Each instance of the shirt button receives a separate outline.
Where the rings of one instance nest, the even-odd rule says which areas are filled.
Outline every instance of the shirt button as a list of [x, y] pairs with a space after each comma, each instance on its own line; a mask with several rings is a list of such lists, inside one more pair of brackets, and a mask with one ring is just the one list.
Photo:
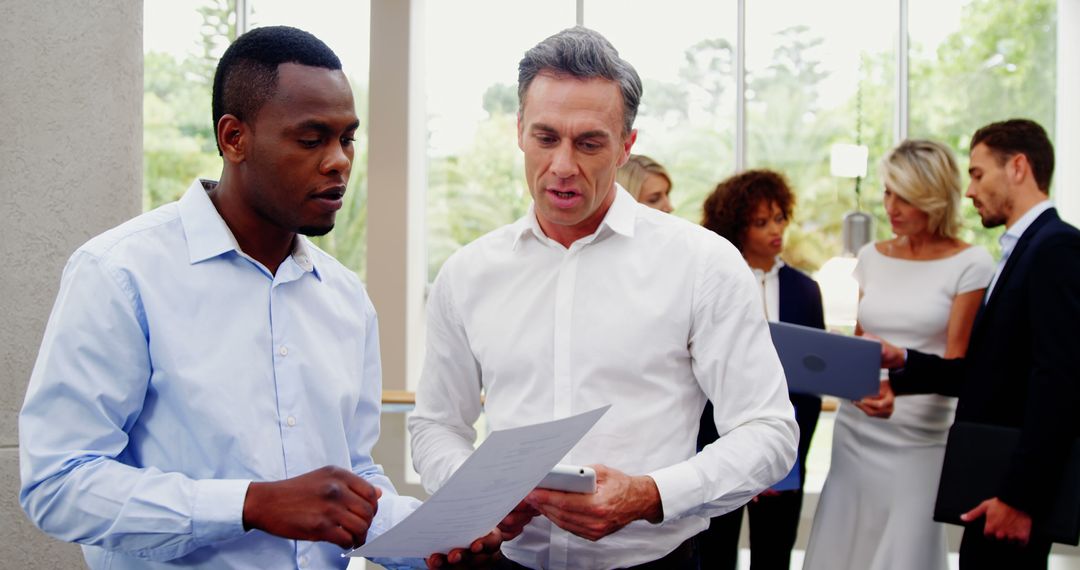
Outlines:
[[282, 345], [279, 349], [279, 354], [282, 356], [287, 356], [288, 352], [288, 350], [286, 346]]
[[296, 420], [294, 416], [288, 416], [287, 419], [287, 425], [290, 427], [294, 427], [296, 424]]
[[301, 556], [298, 561], [301, 568], [306, 568], [308, 565], [309, 561], [307, 557], [305, 556]]

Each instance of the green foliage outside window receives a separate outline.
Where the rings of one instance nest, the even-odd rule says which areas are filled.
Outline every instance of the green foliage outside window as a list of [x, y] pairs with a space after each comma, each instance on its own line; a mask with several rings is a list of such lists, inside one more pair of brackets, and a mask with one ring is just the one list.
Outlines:
[[[881, 191], [875, 164], [893, 144], [895, 61], [892, 54], [863, 54], [859, 94], [837, 109], [821, 109], [814, 93], [825, 78], [820, 63], [805, 56], [820, 40], [803, 26], [781, 31], [784, 43], [773, 55], [773, 65], [747, 77], [748, 167], [770, 167], [785, 172], [798, 194], [796, 217], [788, 233], [788, 254], [794, 264], [813, 271], [840, 250], [840, 219], [855, 206], [854, 181], [828, 175], [829, 148], [834, 142], [854, 142], [857, 107], [861, 104], [861, 141], [869, 147], [871, 162], [867, 178], [861, 182], [862, 208], [877, 217], [877, 237], [887, 237], [890, 229], [881, 207]], [[912, 44], [910, 55], [910, 137], [938, 139], [954, 147], [962, 169], [966, 169], [968, 140], [976, 127], [1017, 115], [1032, 118], [1046, 127], [1053, 138], [1056, 77], [1056, 0], [1024, 0], [1020, 3], [973, 0], [966, 5], [955, 31], [934, 51]], [[181, 59], [153, 50], [145, 56], [144, 204], [147, 209], [177, 199], [196, 176], [215, 178], [221, 173], [210, 115], [210, 88], [213, 68], [227, 38], [235, 37], [235, 0], [211, 0], [203, 6], [202, 54]], [[664, 127], [650, 132], [650, 151], [674, 176], [676, 214], [699, 222], [702, 201], [720, 179], [732, 173], [734, 50], [728, 39], [716, 38], [686, 47], [677, 83], [647, 81], [640, 115]], [[516, 145], [516, 86], [496, 84], [482, 98], [488, 117], [480, 124], [472, 146], [454, 156], [430, 158], [428, 180], [428, 273], [431, 280], [451, 252], [486, 232], [524, 215], [529, 203], [521, 154]], [[353, 84], [361, 124], [349, 192], [335, 230], [315, 242], [363, 275], [365, 265], [367, 137], [367, 91]], [[996, 254], [998, 230], [984, 230], [965, 199], [963, 239], [984, 245]]]
[[[882, 190], [876, 164], [894, 144], [895, 54], [863, 54], [859, 93], [837, 109], [821, 109], [816, 99], [817, 87], [825, 78], [820, 63], [804, 55], [822, 40], [800, 25], [780, 32], [785, 41], [773, 55], [771, 66], [747, 77], [747, 167], [769, 167], [785, 173], [798, 194], [797, 216], [789, 230], [786, 255], [793, 264], [812, 271], [841, 251], [840, 230], [843, 214], [856, 208], [855, 180], [833, 178], [829, 173], [829, 149], [834, 142], [854, 142], [856, 113], [861, 100], [861, 142], [869, 147], [870, 162], [866, 179], [861, 180], [861, 209], [875, 215], [877, 238], [891, 235], [881, 203]], [[910, 59], [910, 136], [940, 140], [954, 147], [962, 170], [966, 170], [968, 140], [975, 129], [987, 123], [1015, 116], [1031, 117], [1052, 131], [1054, 123], [1056, 8], [1055, 0], [1024, 0], [1021, 4], [974, 0], [966, 5], [954, 31], [933, 54], [913, 44]], [[732, 170], [733, 95], [724, 91], [734, 85], [734, 52], [730, 40], [716, 37], [687, 47], [677, 83], [646, 82], [640, 117], [655, 117], [665, 128], [649, 133], [651, 154], [669, 169], [674, 179], [676, 215], [698, 222], [704, 197]], [[472, 148], [456, 156], [432, 159], [429, 171], [429, 279], [455, 249], [490, 230], [516, 219], [529, 203], [509, 110], [516, 106], [488, 104], [495, 92], [505, 94], [509, 86], [493, 86], [484, 99], [489, 116]], [[983, 245], [996, 255], [998, 230], [983, 229], [970, 203], [965, 199], [962, 239]]]
[[[933, 54], [913, 50], [911, 70], [911, 111], [910, 132], [913, 137], [938, 139], [954, 148], [962, 171], [967, 171], [969, 138], [979, 126], [1017, 116], [1032, 119], [1041, 124], [1054, 140], [1055, 121], [1057, 8], [1055, 0], [1026, 0], [1016, 3], [980, 0], [966, 5], [958, 28]], [[962, 239], [984, 245], [996, 256], [999, 250], [997, 239], [1002, 230], [984, 230], [969, 200], [965, 200]]]
[[[236, 36], [236, 0], [206, 0], [197, 10], [202, 18], [197, 53], [181, 58], [158, 51], [148, 51], [144, 60], [144, 209], [148, 210], [180, 198], [195, 178], [218, 179], [223, 161], [218, 154], [211, 110], [211, 92], [214, 72], [219, 56]], [[360, 123], [356, 136], [356, 154], [347, 193], [334, 230], [327, 235], [312, 240], [363, 277], [365, 268], [366, 252], [367, 90], [351, 82]]]

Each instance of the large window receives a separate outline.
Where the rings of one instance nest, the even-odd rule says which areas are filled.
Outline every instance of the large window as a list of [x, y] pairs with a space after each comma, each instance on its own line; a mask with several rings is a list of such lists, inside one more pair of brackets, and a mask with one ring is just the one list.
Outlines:
[[[902, 136], [939, 139], [955, 147], [964, 168], [970, 134], [982, 124], [1015, 116], [1033, 117], [1053, 133], [1056, 77], [1056, 0], [1022, 0], [1019, 4], [980, 0], [910, 0], [905, 29], [899, 0], [829, 0], [823, 4], [774, 0], [745, 1], [745, 54], [738, 54], [738, 0], [671, 0], [659, 8], [648, 2], [582, 1], [580, 22], [605, 34], [642, 76], [646, 88], [637, 124], [639, 138], [634, 152], [652, 155], [673, 173], [675, 214], [697, 221], [703, 197], [736, 168], [773, 168], [787, 175], [800, 199], [785, 254], [796, 265], [812, 271], [840, 251], [840, 223], [844, 213], [859, 207], [877, 218], [876, 237], [887, 237], [890, 229], [882, 209], [877, 163]], [[518, 152], [512, 140], [516, 60], [537, 40], [574, 22], [574, 2], [514, 4], [513, 8], [492, 0], [472, 0], [463, 3], [428, 2], [424, 31], [429, 119], [428, 276], [431, 280], [450, 253], [476, 236], [518, 217], [529, 205]], [[833, 177], [828, 168], [833, 143], [861, 144], [869, 149], [866, 175], [859, 180]], [[738, 98], [735, 75], [739, 56], [745, 60], [743, 165], [735, 165]], [[963, 237], [996, 251], [996, 233], [982, 228], [968, 204]], [[901, 31], [906, 29], [910, 43], [907, 67], [897, 66]], [[483, 12], [485, 22], [506, 22], [502, 25], [479, 25], [475, 14]]]
[[[898, 0], [828, 0], [825, 4], [772, 0], [745, 1], [744, 54], [739, 54], [738, 0], [671, 0], [658, 9], [650, 3], [597, 0], [576, 0], [463, 0], [455, 2], [424, 2], [422, 36], [428, 118], [427, 279], [432, 279], [445, 259], [461, 245], [525, 213], [529, 200], [515, 139], [516, 65], [523, 52], [543, 37], [581, 21], [605, 34], [638, 69], [645, 84], [636, 152], [653, 155], [673, 173], [675, 214], [699, 220], [701, 201], [718, 181], [740, 167], [770, 167], [787, 174], [800, 199], [788, 242], [791, 261], [811, 271], [839, 250], [839, 220], [854, 204], [854, 181], [828, 175], [829, 146], [838, 141], [869, 146], [868, 174], [861, 182], [863, 208], [878, 217], [877, 236], [887, 235], [875, 165], [901, 135], [939, 139], [953, 146], [964, 168], [970, 134], [982, 124], [1014, 116], [1032, 117], [1055, 133], [1057, 1], [1023, 0], [1012, 4], [986, 0], [909, 0], [907, 68], [898, 68], [896, 48], [902, 25]], [[317, 241], [363, 275], [365, 266], [369, 1], [325, 0], [297, 4], [280, 0], [250, 0], [247, 18], [238, 17], [236, 0], [145, 1], [144, 204], [147, 209], [178, 198], [194, 177], [216, 177], [220, 171], [210, 114], [209, 89], [217, 59], [242, 25], [288, 24], [308, 29], [328, 42], [341, 56], [353, 86], [362, 123], [350, 190], [336, 230]], [[966, 202], [963, 238], [996, 250], [996, 232], [983, 230]], [[745, 138], [742, 149], [735, 148], [739, 103], [735, 76], [739, 57], [745, 60], [743, 115]], [[897, 109], [902, 84], [909, 85], [907, 109]], [[746, 157], [743, 165], [735, 164], [737, 149]], [[911, 117], [897, 129], [896, 116]]]
[[432, 281], [445, 259], [458, 248], [485, 233], [523, 216], [531, 199], [525, 183], [523, 161], [516, 142], [517, 64], [526, 50], [544, 38], [574, 24], [575, 5], [573, 0], [530, 0], [510, 3], [502, 0], [464, 0], [452, 2], [427, 2], [424, 27], [426, 100], [428, 113], [428, 165], [427, 220], [428, 280]]
[[695, 221], [700, 221], [702, 202], [718, 181], [735, 171], [736, 27], [734, 0], [674, 0], [664, 3], [662, 9], [614, 0], [589, 0], [585, 3], [584, 24], [604, 34], [640, 74], [644, 87], [644, 93], [635, 126], [639, 133], [633, 152], [650, 156], [667, 168], [673, 177], [672, 201], [676, 214]]
[[[827, 10], [819, 3], [800, 3], [781, 0], [757, 0], [747, 3], [746, 28], [746, 50], [747, 168], [770, 168], [785, 174], [799, 198], [794, 219], [788, 233], [784, 256], [796, 266], [812, 270], [841, 251], [840, 228], [843, 213], [856, 208], [855, 180], [830, 175], [830, 149], [836, 142], [869, 146], [873, 158], [892, 145], [895, 108], [895, 44], [899, 11], [894, 0], [830, 0]], [[877, 187], [877, 175], [872, 167], [858, 186], [863, 190]], [[874, 201], [862, 200], [864, 208]]]
[[221, 159], [217, 153], [211, 111], [211, 89], [216, 62], [246, 21], [246, 29], [270, 25], [289, 25], [309, 31], [328, 44], [340, 58], [352, 86], [361, 125], [357, 131], [356, 154], [345, 202], [332, 232], [312, 240], [362, 276], [365, 272], [367, 133], [367, 97], [370, 5], [367, 1], [325, 0], [296, 3], [283, 0], [252, 0], [247, 3], [249, 12], [241, 17], [236, 0], [192, 0], [185, 2], [146, 0], [144, 8], [144, 85], [144, 206], [148, 209], [179, 198], [195, 177], [217, 179], [221, 171]]
[[218, 59], [236, 32], [236, 14], [229, 2], [176, 2], [168, 0], [146, 0], [144, 4], [144, 209], [150, 209], [179, 198], [196, 177], [216, 179], [221, 172], [221, 161], [216, 150], [214, 129], [212, 124], [210, 96], [214, 70]]
[[[1005, 3], [992, 0], [910, 0], [910, 136], [914, 138], [934, 138], [954, 147], [962, 170], [966, 170], [970, 137], [979, 126], [1017, 116], [1032, 119], [1045, 127], [1053, 141], [1055, 128], [1056, 54], [1057, 7], [1055, 0], [1021, 0]], [[983, 230], [970, 201], [965, 200], [962, 239], [979, 243], [996, 253], [999, 230]]]

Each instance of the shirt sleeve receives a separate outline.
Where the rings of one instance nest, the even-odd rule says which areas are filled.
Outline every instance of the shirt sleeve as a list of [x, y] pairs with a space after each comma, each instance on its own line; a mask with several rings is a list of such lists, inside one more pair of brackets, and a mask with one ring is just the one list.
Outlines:
[[995, 264], [989, 253], [983, 248], [979, 246], [972, 246], [976, 250], [973, 254], [970, 261], [964, 267], [958, 281], [958, 294], [962, 294], [988, 287], [996, 269]]
[[[361, 302], [365, 305], [365, 312], [368, 316], [366, 325], [362, 367], [362, 394], [348, 435], [353, 472], [382, 491], [376, 514], [371, 524], [367, 537], [369, 541], [382, 534], [403, 520], [419, 507], [421, 501], [412, 497], [399, 495], [391, 480], [384, 473], [381, 466], [374, 463], [371, 453], [380, 433], [382, 387], [381, 376], [381, 362], [377, 318], [369, 298], [365, 294]], [[374, 558], [373, 561], [387, 568], [425, 568], [424, 560], [417, 558]]]
[[463, 322], [455, 307], [451, 287], [454, 258], [450, 258], [432, 287], [427, 306], [427, 337], [425, 361], [418, 389], [416, 409], [409, 420], [414, 467], [420, 475], [424, 488], [432, 493], [441, 487], [474, 450], [476, 432], [473, 426], [481, 412], [481, 371], [470, 347]]
[[699, 384], [714, 405], [714, 420], [720, 437], [688, 460], [650, 473], [660, 491], [665, 521], [694, 513], [710, 517], [733, 510], [782, 479], [790, 470], [795, 460], [798, 432], [783, 370], [775, 351], [752, 276], [733, 246], [710, 244], [695, 284], [693, 307], [694, 319], [689, 340], [693, 370]]
[[44, 531], [62, 540], [97, 546], [149, 560], [167, 560], [179, 557], [205, 545], [243, 535], [242, 513], [249, 480], [195, 480], [178, 473], [168, 473], [152, 468], [136, 468], [122, 460], [131, 430], [142, 411], [151, 373], [146, 324], [134, 288], [121, 271], [82, 249], [71, 257], [64, 271], [57, 300], [51, 313], [19, 418], [21, 483], [20, 503], [31, 520]]

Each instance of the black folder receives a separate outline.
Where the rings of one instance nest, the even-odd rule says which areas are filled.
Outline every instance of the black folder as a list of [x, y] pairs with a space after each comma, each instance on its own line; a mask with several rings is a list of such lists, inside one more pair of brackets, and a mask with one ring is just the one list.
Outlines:
[[[950, 429], [934, 513], [934, 521], [964, 526], [959, 516], [969, 511], [985, 500], [998, 495], [1020, 437], [1020, 429], [967, 422], [956, 422]], [[1033, 531], [1058, 543], [1076, 545], [1080, 542], [1080, 440], [1073, 444], [1050, 516], [1034, 525]]]

